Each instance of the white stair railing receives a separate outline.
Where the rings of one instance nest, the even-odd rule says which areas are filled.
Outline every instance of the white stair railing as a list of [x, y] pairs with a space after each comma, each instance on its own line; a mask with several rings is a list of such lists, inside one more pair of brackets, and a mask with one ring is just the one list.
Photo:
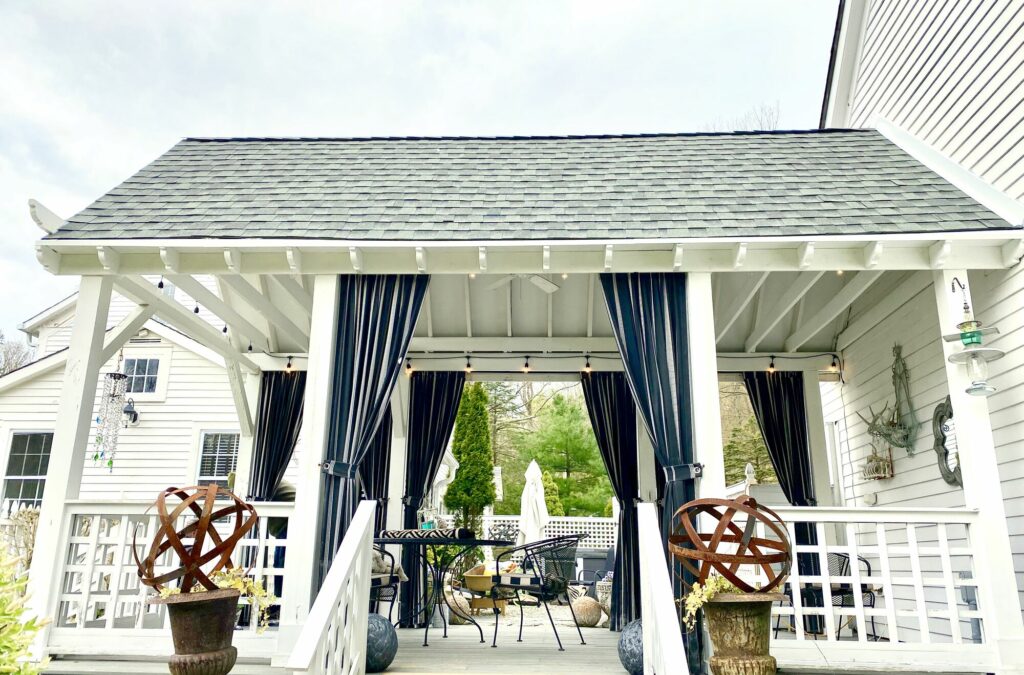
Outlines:
[[366, 649], [373, 531], [377, 502], [363, 501], [359, 506], [306, 620], [296, 643], [287, 661], [286, 668], [294, 674], [341, 675], [362, 675], [365, 671], [365, 653]]
[[645, 675], [666, 675], [685, 671], [687, 660], [674, 600], [674, 594], [666, 560], [666, 556], [661, 534], [659, 516], [654, 503], [642, 503], [637, 506], [639, 529], [639, 549], [641, 584], [641, 599], [643, 622], [643, 662]]

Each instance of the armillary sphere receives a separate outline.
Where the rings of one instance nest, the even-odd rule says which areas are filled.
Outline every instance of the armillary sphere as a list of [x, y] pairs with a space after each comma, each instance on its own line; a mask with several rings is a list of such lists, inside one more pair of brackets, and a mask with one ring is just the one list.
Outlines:
[[[681, 506], [675, 514], [677, 523], [674, 534], [669, 537], [668, 547], [671, 554], [696, 578], [695, 582], [703, 584], [711, 572], [715, 571], [742, 591], [767, 593], [781, 586], [788, 578], [792, 563], [791, 544], [785, 526], [779, 516], [769, 508], [759, 505], [752, 497], [742, 496], [734, 500], [711, 498], [697, 499]], [[760, 567], [768, 581], [762, 588], [754, 588], [737, 574], [742, 566]], [[697, 531], [697, 521], [701, 514], [707, 514], [718, 521], [712, 533]], [[755, 536], [758, 521], [764, 524], [765, 536]], [[738, 514], [743, 514], [740, 524], [736, 522]]]
[[[181, 593], [187, 593], [198, 584], [211, 591], [219, 588], [210, 577], [219, 570], [233, 567], [230, 557], [236, 545], [256, 524], [257, 516], [255, 508], [227, 490], [222, 490], [215, 484], [182, 488], [170, 487], [161, 492], [152, 508], [156, 509], [159, 525], [144, 559], [139, 558], [136, 542], [137, 530], [133, 534], [132, 550], [141, 582], [159, 591], [169, 582], [180, 578], [178, 587]], [[163, 554], [173, 549], [180, 563], [179, 567], [161, 574], [156, 574], [155, 567]], [[214, 526], [215, 521], [234, 515], [233, 531], [225, 540]], [[179, 530], [175, 529], [179, 519], [189, 513], [197, 517]], [[167, 502], [168, 497], [178, 498], [179, 502], [169, 513]]]

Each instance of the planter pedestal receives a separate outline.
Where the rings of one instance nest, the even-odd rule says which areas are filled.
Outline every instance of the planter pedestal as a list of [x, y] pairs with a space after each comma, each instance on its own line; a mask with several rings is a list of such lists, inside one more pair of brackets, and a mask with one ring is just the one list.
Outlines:
[[719, 594], [703, 606], [713, 647], [713, 655], [710, 660], [711, 672], [715, 675], [775, 675], [777, 668], [776, 659], [769, 654], [771, 628], [771, 608], [773, 603], [783, 599], [783, 595], [775, 593], [754, 593], [750, 594]]
[[153, 598], [150, 603], [167, 605], [175, 653], [169, 660], [168, 666], [171, 675], [225, 675], [231, 671], [237, 658], [237, 649], [231, 645], [236, 619], [240, 592], [232, 589], [221, 589], [213, 591], [175, 595], [164, 598]]

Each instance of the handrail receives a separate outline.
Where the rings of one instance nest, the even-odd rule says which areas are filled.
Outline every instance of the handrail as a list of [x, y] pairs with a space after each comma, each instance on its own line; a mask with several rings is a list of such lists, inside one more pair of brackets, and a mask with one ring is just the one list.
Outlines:
[[639, 528], [639, 551], [641, 582], [641, 597], [643, 624], [643, 662], [645, 675], [664, 675], [680, 671], [687, 662], [680, 624], [674, 603], [674, 594], [666, 560], [666, 554], [661, 535], [659, 518], [655, 504], [647, 502], [638, 504], [637, 513]]
[[364, 500], [360, 504], [343, 539], [286, 664], [286, 668], [296, 673], [339, 673], [360, 675], [365, 672], [365, 653], [367, 634], [372, 538], [377, 505], [376, 501]]
[[861, 523], [904, 523], [924, 524], [947, 523], [971, 523], [977, 518], [977, 510], [965, 508], [899, 507], [873, 507], [869, 508], [851, 507], [830, 507], [770, 506], [784, 521], [805, 522]]

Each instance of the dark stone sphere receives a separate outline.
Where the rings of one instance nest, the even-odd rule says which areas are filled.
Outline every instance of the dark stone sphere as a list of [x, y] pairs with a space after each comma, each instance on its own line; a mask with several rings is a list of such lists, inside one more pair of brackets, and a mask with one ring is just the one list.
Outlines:
[[638, 619], [631, 622], [622, 630], [618, 644], [618, 654], [623, 668], [631, 675], [643, 675], [643, 647], [642, 620]]
[[366, 663], [366, 672], [373, 673], [383, 672], [391, 665], [397, 653], [398, 647], [398, 638], [394, 626], [384, 617], [378, 614], [372, 613], [368, 617]]

